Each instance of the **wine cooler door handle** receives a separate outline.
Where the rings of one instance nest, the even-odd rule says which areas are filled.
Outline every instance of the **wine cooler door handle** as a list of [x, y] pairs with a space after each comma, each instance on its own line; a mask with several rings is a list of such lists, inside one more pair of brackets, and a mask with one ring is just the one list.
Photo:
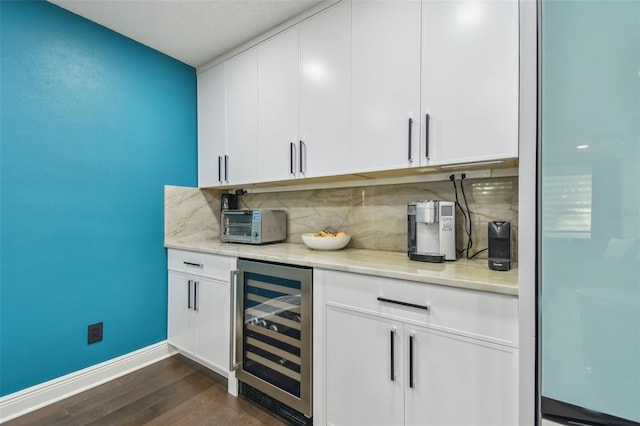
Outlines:
[[237, 287], [238, 270], [230, 271], [230, 296], [229, 313], [230, 317], [229, 344], [229, 371], [236, 371], [239, 365], [236, 361], [235, 341], [236, 329], [236, 309]]
[[395, 340], [396, 328], [392, 328], [390, 331], [390, 379], [391, 381], [395, 381]]
[[409, 338], [409, 386], [412, 390], [415, 386], [414, 385], [414, 347], [415, 335], [411, 334]]

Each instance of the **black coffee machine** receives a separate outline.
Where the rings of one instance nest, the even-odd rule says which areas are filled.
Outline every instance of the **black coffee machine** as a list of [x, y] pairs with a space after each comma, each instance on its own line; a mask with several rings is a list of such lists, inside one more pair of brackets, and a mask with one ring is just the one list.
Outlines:
[[490, 269], [500, 271], [507, 271], [511, 269], [511, 241], [510, 222], [499, 222], [495, 221], [488, 223], [488, 265]]
[[238, 195], [226, 193], [221, 195], [221, 210], [233, 210], [238, 208]]

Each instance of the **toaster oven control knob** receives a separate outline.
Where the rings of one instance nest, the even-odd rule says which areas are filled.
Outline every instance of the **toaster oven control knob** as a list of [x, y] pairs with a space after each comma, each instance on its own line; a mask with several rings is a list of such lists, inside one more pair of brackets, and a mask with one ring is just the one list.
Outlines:
[[259, 233], [256, 231], [254, 231], [253, 234], [254, 237], [258, 237]]

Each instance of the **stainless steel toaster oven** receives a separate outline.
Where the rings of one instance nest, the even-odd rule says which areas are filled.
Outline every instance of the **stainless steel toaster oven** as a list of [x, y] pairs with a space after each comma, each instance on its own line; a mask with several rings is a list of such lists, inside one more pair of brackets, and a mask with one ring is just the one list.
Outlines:
[[248, 210], [223, 210], [221, 213], [221, 231], [220, 240], [226, 242], [231, 242], [255, 244], [261, 244], [286, 240], [287, 235], [286, 224], [286, 213], [282, 210], [258, 209]]

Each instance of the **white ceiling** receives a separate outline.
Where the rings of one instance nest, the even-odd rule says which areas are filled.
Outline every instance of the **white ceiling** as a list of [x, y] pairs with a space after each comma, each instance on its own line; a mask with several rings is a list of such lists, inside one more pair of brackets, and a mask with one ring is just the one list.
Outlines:
[[194, 67], [198, 67], [317, 5], [324, 0], [49, 0], [50, 2], [81, 16], [115, 31]]

